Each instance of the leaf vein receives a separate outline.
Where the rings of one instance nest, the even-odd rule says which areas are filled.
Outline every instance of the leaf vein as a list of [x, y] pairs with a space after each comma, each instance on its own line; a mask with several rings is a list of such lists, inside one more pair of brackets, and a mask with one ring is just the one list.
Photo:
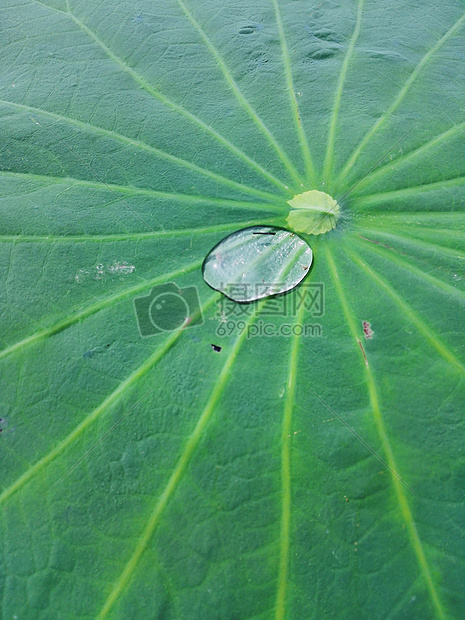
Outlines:
[[247, 186], [216, 173], [201, 167], [193, 163], [159, 149], [139, 140], [134, 139], [112, 130], [105, 129], [99, 126], [86, 122], [80, 121], [71, 117], [52, 112], [38, 108], [5, 100], [0, 100], [0, 104], [8, 105], [24, 111], [43, 115], [54, 120], [66, 123], [77, 127], [86, 131], [91, 131], [98, 134], [106, 136], [119, 141], [127, 145], [144, 150], [181, 167], [203, 175], [213, 179], [225, 185], [262, 197], [275, 200], [276, 198], [273, 194]]
[[[99, 613], [96, 619], [103, 619], [111, 611], [117, 600], [128, 586], [139, 563], [155, 532], [162, 514], [168, 503], [174, 494], [214, 412], [215, 406], [225, 387], [230, 373], [239, 351], [247, 336], [247, 327], [239, 335], [233, 345], [217, 381], [205, 406], [192, 432], [188, 438], [165, 487], [158, 499], [142, 533], [133, 551]], [[246, 321], [246, 326], [255, 320], [253, 315]]]
[[[420, 569], [438, 617], [445, 618], [445, 614], [435, 585], [433, 581], [431, 570], [427, 561], [422, 543], [403, 487], [399, 479], [392, 474], [391, 479], [400, 510], [406, 524], [408, 535]], [[376, 428], [383, 445], [387, 462], [392, 472], [398, 472], [397, 465], [384, 422], [381, 410], [375, 378], [371, 367], [363, 363], [363, 371], [366, 377], [369, 396]], [[326, 247], [326, 254], [333, 282], [339, 298], [340, 303], [350, 331], [355, 343], [359, 340], [355, 319], [344, 292], [334, 259], [329, 249]]]
[[465, 366], [449, 349], [436, 334], [433, 329], [420, 318], [415, 310], [400, 297], [398, 293], [379, 276], [357, 255], [346, 246], [346, 252], [359, 267], [364, 272], [382, 289], [384, 289], [416, 327], [418, 331], [422, 334], [434, 349], [438, 352], [440, 356], [465, 375]]
[[212, 136], [220, 143], [264, 177], [285, 192], [289, 191], [283, 182], [270, 173], [254, 160], [217, 131], [213, 127], [185, 108], [181, 105], [176, 103], [150, 84], [130, 66], [114, 52], [83, 22], [70, 11], [69, 16], [79, 27], [83, 31], [98, 44], [105, 53], [124, 71], [130, 75], [139, 86], [152, 96], [160, 101], [165, 105], [199, 126], [206, 132]]
[[[138, 368], [125, 379], [101, 404], [85, 417], [83, 421], [79, 423], [71, 433], [70, 433], [51, 450], [28, 469], [12, 484], [0, 494], [0, 505], [21, 489], [25, 485], [39, 472], [57, 458], [97, 420], [106, 411], [119, 400], [129, 388], [159, 362], [175, 343], [183, 332], [183, 326], [170, 335], [164, 344], [157, 350]], [[204, 311], [217, 300], [218, 294], [214, 294], [201, 309]]]
[[[288, 583], [290, 541], [291, 509], [291, 456], [290, 452], [291, 444], [292, 420], [297, 382], [297, 365], [301, 336], [293, 335], [290, 351], [288, 371], [287, 391], [282, 426], [281, 443], [282, 447], [281, 454], [281, 487], [282, 503], [280, 533], [280, 546], [278, 580], [275, 613], [276, 620], [283, 620], [286, 615], [286, 599]], [[296, 324], [302, 324], [306, 304], [302, 304], [296, 318]]]
[[391, 105], [366, 134], [355, 149], [352, 155], [342, 170], [339, 177], [339, 183], [343, 180], [355, 163], [358, 157], [364, 148], [374, 135], [392, 115], [397, 109], [407, 94], [410, 88], [418, 76], [434, 55], [461, 27], [465, 21], [465, 12], [434, 45], [432, 45], [411, 73]]
[[349, 65], [354, 52], [356, 43], [360, 32], [364, 0], [359, 0], [358, 4], [355, 27], [342, 65], [335, 94], [328, 135], [327, 145], [323, 170], [323, 177], [327, 184], [329, 183], [333, 170], [334, 144], [335, 144], [336, 128], [345, 80], [347, 75]]
[[182, 0], [176, 0], [186, 16], [192, 25], [197, 31], [208, 49], [215, 59], [225, 79], [236, 98], [240, 104], [246, 111], [254, 123], [259, 129], [276, 152], [278, 156], [300, 188], [302, 181], [300, 176], [289, 158], [258, 114], [245, 97], [230, 72], [224, 60], [212, 42], [186, 5]]
[[202, 261], [197, 261], [185, 267], [172, 272], [141, 283], [109, 296], [96, 302], [50, 327], [35, 333], [7, 347], [0, 352], [0, 360], [17, 351], [23, 347], [46, 338], [62, 331], [74, 324], [86, 318], [115, 303], [132, 295], [143, 291], [159, 283], [165, 282], [175, 278], [178, 275], [190, 272], [197, 268], [201, 265]]
[[296, 95], [293, 83], [292, 73], [288, 45], [287, 47], [286, 37], [279, 7], [278, 0], [273, 0], [278, 31], [280, 39], [286, 84], [289, 96], [295, 127], [299, 140], [308, 179], [310, 181], [314, 180], [315, 174], [307, 138], [300, 116]]

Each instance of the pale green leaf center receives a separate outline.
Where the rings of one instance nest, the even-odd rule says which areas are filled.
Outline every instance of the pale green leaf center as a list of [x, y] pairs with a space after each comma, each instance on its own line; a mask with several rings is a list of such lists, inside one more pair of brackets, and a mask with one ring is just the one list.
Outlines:
[[338, 203], [329, 195], [323, 192], [316, 190], [311, 190], [295, 196], [287, 203], [292, 207], [286, 220], [290, 228], [295, 232], [310, 234], [320, 234], [325, 233], [331, 230], [335, 227], [340, 214], [340, 209]]

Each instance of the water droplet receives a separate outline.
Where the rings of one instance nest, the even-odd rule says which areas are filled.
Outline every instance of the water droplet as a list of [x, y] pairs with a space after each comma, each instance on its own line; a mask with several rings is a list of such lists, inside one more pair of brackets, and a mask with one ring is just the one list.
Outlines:
[[299, 284], [307, 274], [313, 259], [313, 252], [306, 242], [297, 235], [287, 230], [269, 226], [252, 226], [238, 231], [228, 236], [215, 246], [207, 256], [203, 265], [203, 278], [213, 288], [220, 291], [232, 300], [240, 302], [248, 302], [287, 291]]

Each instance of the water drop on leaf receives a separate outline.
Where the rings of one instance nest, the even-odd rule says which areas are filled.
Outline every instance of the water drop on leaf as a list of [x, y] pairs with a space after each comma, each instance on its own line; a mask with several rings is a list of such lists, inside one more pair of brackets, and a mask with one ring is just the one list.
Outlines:
[[248, 302], [290, 290], [300, 283], [309, 271], [313, 258], [312, 250], [307, 243], [296, 234], [284, 229], [268, 226], [253, 226], [235, 232], [225, 238], [210, 251], [203, 264], [203, 277], [211, 287], [223, 293], [232, 300], [240, 302]]

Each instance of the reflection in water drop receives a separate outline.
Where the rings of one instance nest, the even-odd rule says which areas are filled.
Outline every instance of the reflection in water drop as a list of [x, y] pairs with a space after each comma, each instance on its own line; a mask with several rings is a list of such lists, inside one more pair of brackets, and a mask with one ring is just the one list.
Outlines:
[[238, 231], [228, 236], [213, 248], [206, 258], [203, 265], [203, 275], [206, 282], [213, 288], [220, 291], [235, 301], [248, 302], [290, 290], [300, 283], [309, 270], [313, 259], [312, 250], [304, 240], [294, 233], [283, 229], [267, 226], [252, 226]]

